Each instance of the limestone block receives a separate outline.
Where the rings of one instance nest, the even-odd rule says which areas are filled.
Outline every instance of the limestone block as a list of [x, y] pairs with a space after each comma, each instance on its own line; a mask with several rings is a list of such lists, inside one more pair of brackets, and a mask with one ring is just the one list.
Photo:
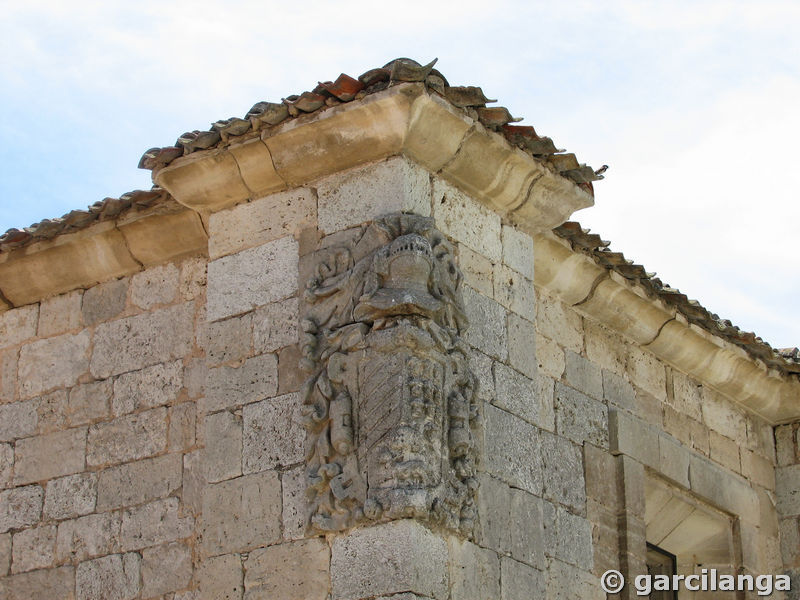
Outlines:
[[80, 376], [88, 370], [89, 362], [90, 334], [85, 331], [75, 335], [68, 334], [32, 342], [22, 347], [20, 354], [18, 367], [20, 392], [23, 397], [31, 397], [56, 387], [74, 385]]
[[41, 526], [34, 528], [23, 530], [13, 535], [11, 573], [20, 573], [50, 566], [54, 560], [54, 550], [56, 539], [56, 526]]
[[731, 439], [738, 444], [744, 445], [747, 439], [746, 422], [741, 412], [727, 399], [705, 387], [703, 391], [702, 408], [703, 422], [711, 429]]
[[155, 311], [98, 325], [95, 331], [95, 339], [90, 368], [93, 375], [97, 378], [104, 378], [122, 373], [181, 358], [189, 353], [193, 342], [194, 303], [185, 303]]
[[537, 363], [541, 373], [556, 380], [560, 380], [564, 373], [565, 369], [565, 357], [563, 348], [549, 338], [537, 334], [535, 345], [535, 352]]
[[122, 374], [114, 380], [114, 391], [112, 401], [112, 408], [114, 416], [121, 416], [145, 408], [153, 408], [172, 403], [178, 396], [183, 385], [183, 366], [181, 360], [159, 364], [143, 369]]
[[137, 261], [146, 267], [176, 261], [185, 257], [205, 253], [207, 248], [207, 236], [200, 215], [192, 210], [180, 209], [177, 204], [165, 205], [162, 210], [151, 213], [143, 218], [135, 216], [131, 219], [123, 218], [117, 222], [117, 226], [123, 234], [125, 244]]
[[46, 299], [40, 303], [38, 330], [38, 337], [49, 337], [73, 330], [81, 326], [82, 322], [81, 307], [83, 290], [76, 290], [71, 292]]
[[745, 413], [747, 428], [747, 432], [748, 448], [774, 465], [777, 461], [775, 431], [772, 425], [749, 413]]
[[544, 598], [546, 586], [545, 574], [539, 570], [517, 561], [509, 557], [504, 556], [500, 558], [501, 576], [501, 600], [530, 600], [534, 598]]
[[659, 466], [658, 470], [660, 474], [672, 480], [685, 488], [689, 488], [689, 473], [690, 451], [679, 443], [673, 437], [666, 435], [659, 435], [658, 439], [659, 451]]
[[606, 405], [560, 383], [556, 383], [555, 392], [555, 420], [557, 433], [581, 445], [586, 441], [602, 448], [607, 448], [609, 443], [608, 436], [608, 410]]
[[572, 565], [590, 572], [593, 566], [592, 529], [591, 523], [584, 517], [575, 515], [560, 507], [545, 501], [543, 505], [543, 524], [545, 540], [545, 554], [571, 565]]
[[0, 492], [0, 534], [10, 530], [35, 524], [41, 519], [44, 492], [40, 486], [32, 485], [24, 487], [19, 487]]
[[16, 398], [18, 355], [17, 349], [11, 349], [0, 353], [0, 403], [13, 402]]
[[113, 385], [111, 380], [103, 380], [80, 385], [70, 388], [66, 410], [67, 422], [72, 426], [86, 424], [109, 416]]
[[281, 500], [281, 488], [277, 472], [263, 472], [206, 486], [203, 491], [202, 524], [202, 541], [204, 553], [208, 556], [264, 546], [280, 540]]
[[411, 592], [438, 600], [448, 599], [447, 545], [444, 540], [413, 520], [399, 520], [388, 523], [354, 530], [347, 535], [336, 537], [332, 544], [331, 567], [332, 600], [354, 600], [399, 592]]
[[635, 345], [628, 346], [627, 371], [630, 381], [635, 385], [641, 388], [659, 400], [666, 401], [666, 373], [664, 365], [652, 354], [641, 349]]
[[552, 429], [554, 418], [552, 398], [539, 393], [538, 387], [534, 381], [501, 363], [495, 363], [494, 370], [496, 396], [494, 401], [495, 405], [543, 429]]
[[201, 257], [188, 259], [181, 264], [181, 268], [179, 280], [179, 294], [182, 299], [186, 301], [195, 299], [206, 288], [206, 273], [207, 259]]
[[775, 490], [775, 467], [770, 461], [755, 453], [742, 447], [741, 452], [741, 458], [742, 474], [754, 483], [770, 490]]
[[232, 144], [227, 148], [235, 158], [242, 180], [254, 196], [285, 188], [286, 184], [277, 173], [273, 165], [272, 158], [266, 145], [261, 139], [257, 138], [238, 143]]
[[422, 95], [415, 100], [411, 108], [411, 117], [405, 141], [405, 152], [433, 172], [437, 172], [454, 157], [458, 151], [464, 137], [471, 128], [474, 121], [443, 99], [434, 94]]
[[304, 457], [305, 432], [301, 412], [301, 398], [297, 392], [268, 400], [247, 405], [243, 409], [244, 433], [242, 451], [243, 472], [250, 473], [272, 469], [279, 466], [288, 466], [302, 461]]
[[0, 577], [6, 576], [9, 572], [11, 560], [11, 533], [8, 533], [0, 535]]
[[240, 555], [236, 554], [230, 554], [206, 558], [201, 564], [199, 570], [199, 600], [242, 600], [244, 589], [242, 563]]
[[734, 442], [728, 438], [719, 434], [715, 431], [710, 431], [709, 438], [711, 459], [728, 469], [740, 473], [741, 467], [739, 453], [739, 446]]
[[555, 559], [551, 559], [546, 570], [547, 590], [545, 597], [549, 600], [573, 600], [577, 598], [584, 600], [605, 600], [606, 594], [600, 587], [598, 577]]
[[120, 533], [121, 547], [126, 551], [139, 549], [185, 538], [193, 534], [194, 527], [194, 519], [189, 516], [182, 516], [179, 510], [179, 503], [177, 498], [171, 497], [123, 511]]
[[101, 511], [138, 504], [155, 499], [166, 497], [181, 487], [182, 479], [182, 458], [180, 454], [169, 454], [159, 457], [126, 464], [100, 471], [97, 484], [97, 510]]
[[[790, 567], [795, 567], [800, 566], [800, 529], [797, 518], [780, 519], [780, 546], [782, 559], [785, 566]], [[0, 566], [0, 573], [2, 569]]]
[[587, 443], [584, 447], [585, 473], [585, 486], [587, 498], [598, 502], [616, 513], [619, 507], [620, 493], [617, 486], [616, 468], [616, 458], [608, 452]]
[[201, 411], [210, 412], [247, 404], [255, 401], [274, 396], [277, 391], [277, 358], [273, 353], [254, 357], [246, 361], [239, 367], [220, 367], [209, 369], [207, 373], [205, 398], [201, 400]]
[[195, 450], [195, 451], [185, 454], [183, 458], [183, 483], [181, 499], [188, 511], [196, 514], [200, 512], [202, 505], [202, 490], [206, 484], [205, 478], [203, 472], [203, 450]]
[[534, 379], [537, 372], [536, 361], [536, 335], [533, 323], [513, 313], [508, 313], [508, 344], [509, 364], [528, 377]]
[[685, 414], [691, 418], [698, 421], [702, 421], [701, 403], [702, 387], [683, 373], [673, 369], [672, 374], [672, 383], [673, 393], [671, 397], [668, 397], [668, 401], [676, 410]]
[[623, 377], [613, 372], [603, 369], [601, 373], [603, 390], [603, 398], [608, 402], [618, 407], [632, 412], [635, 408], [636, 399], [634, 387]]
[[71, 566], [66, 566], [55, 569], [38, 570], [11, 576], [3, 580], [0, 590], [0, 599], [5, 600], [20, 600], [45, 599], [74, 600], [75, 569]]
[[319, 228], [326, 233], [336, 232], [370, 220], [378, 216], [395, 212], [409, 212], [424, 216], [431, 216], [431, 190], [429, 172], [402, 157], [395, 157], [384, 161], [328, 177], [317, 184], [319, 212]]
[[24, 484], [78, 472], [84, 470], [86, 455], [86, 428], [82, 427], [44, 435], [18, 440], [15, 446], [15, 483]]
[[565, 350], [566, 367], [565, 374], [565, 380], [570, 386], [591, 397], [597, 399], [603, 399], [603, 385], [602, 372], [601, 368], [589, 361], [581, 355], [575, 353], [570, 350]]
[[465, 333], [464, 340], [473, 347], [490, 356], [499, 360], [505, 360], [508, 354], [506, 324], [506, 312], [501, 305], [493, 300], [474, 291], [465, 285], [462, 289], [465, 310], [470, 326]]
[[44, 516], [53, 519], [65, 519], [85, 515], [94, 512], [97, 498], [97, 477], [95, 473], [81, 473], [51, 480], [47, 483], [44, 504]]
[[800, 465], [792, 465], [790, 466], [780, 467], [775, 470], [776, 478], [776, 492], [778, 513], [782, 517], [800, 515]]
[[795, 428], [790, 424], [775, 427], [775, 438], [777, 461], [778, 466], [786, 466], [792, 464], [796, 461], [795, 444]]
[[196, 403], [190, 401], [171, 407], [168, 412], [169, 423], [168, 436], [168, 450], [173, 451], [182, 452], [194, 446], [196, 442]]
[[56, 560], [60, 563], [84, 560], [88, 558], [106, 554], [119, 550], [120, 540], [121, 514], [117, 513], [103, 513], [86, 515], [77, 519], [64, 521], [59, 524], [56, 543]]
[[487, 405], [484, 412], [485, 424], [485, 467], [487, 471], [509, 484], [537, 495], [541, 494], [542, 486], [542, 471], [541, 462], [536, 457], [540, 456], [541, 449], [540, 434], [537, 428], [517, 417], [503, 410]]
[[37, 328], [39, 313], [39, 304], [31, 304], [0, 313], [0, 348], [4, 348], [15, 346], [24, 341], [37, 335]]
[[177, 542], [174, 542], [153, 548], [149, 548], [142, 551], [141, 571], [142, 589], [142, 598], [148, 598], [188, 587], [192, 576], [193, 569], [191, 547]]
[[639, 419], [623, 411], [612, 409], [608, 415], [610, 449], [613, 454], [623, 454], [629, 456], [639, 462], [652, 468], [658, 468], [660, 457], [659, 451], [658, 432], [653, 428]]
[[89, 427], [87, 443], [87, 462], [91, 467], [106, 464], [115, 464], [143, 458], [165, 451], [167, 427], [166, 419], [167, 411], [162, 407], [139, 413], [120, 417], [109, 422], [99, 423]]
[[599, 323], [585, 318], [584, 327], [586, 355], [589, 361], [614, 374], [620, 376], [624, 374], [627, 357], [627, 344], [620, 335], [608, 329]]
[[167, 264], [149, 268], [132, 276], [130, 280], [130, 298], [132, 303], [142, 309], [149, 310], [156, 306], [171, 303], [176, 299], [179, 285], [180, 271], [174, 263]]
[[292, 345], [281, 349], [278, 356], [278, 394], [284, 394], [299, 391], [304, 383], [306, 374], [300, 369], [299, 364], [302, 357], [302, 352], [298, 345]]
[[489, 297], [493, 297], [494, 293], [494, 266], [490, 260], [482, 255], [472, 250], [467, 246], [462, 243], [458, 243], [458, 263], [464, 277], [464, 283], [485, 296]]
[[37, 402], [37, 417], [38, 421], [37, 430], [38, 433], [48, 433], [65, 429], [66, 425], [67, 399], [67, 394], [66, 390], [61, 389], [42, 395]]
[[472, 350], [469, 357], [469, 365], [471, 370], [477, 379], [476, 398], [488, 403], [494, 401], [496, 392], [495, 391], [493, 368], [494, 361], [489, 357], [477, 350]]
[[527, 234], [513, 227], [503, 224], [502, 229], [503, 263], [512, 269], [523, 275], [526, 279], [533, 280], [534, 276], [534, 252], [533, 239]]
[[499, 303], [510, 311], [519, 315], [530, 321], [534, 320], [536, 316], [536, 303], [533, 282], [502, 264], [496, 264], [494, 268], [493, 282], [494, 286], [494, 297]]
[[564, 304], [556, 297], [537, 287], [537, 304], [536, 327], [543, 335], [553, 340], [557, 340], [559, 344], [579, 354], [583, 347], [583, 324], [580, 315]]
[[300, 188], [274, 194], [243, 204], [211, 214], [209, 220], [210, 237], [209, 242], [209, 257], [214, 259], [275, 240], [284, 236], [291, 235], [303, 226], [314, 226], [316, 221], [317, 201], [312, 190], [307, 188]]
[[[691, 490], [695, 493], [722, 508], [738, 516], [745, 522], [757, 525], [760, 516], [757, 493], [744, 480], [722, 469], [706, 459], [693, 455], [690, 460], [689, 475]], [[781, 510], [781, 495], [779, 491], [778, 496], [779, 513], [784, 514]]]
[[217, 259], [208, 264], [207, 310], [209, 321], [215, 321], [226, 317], [244, 313], [260, 306], [286, 298], [296, 293], [298, 286], [299, 245], [291, 236], [286, 236], [257, 247]]
[[253, 316], [253, 345], [257, 353], [271, 352], [285, 346], [296, 344], [298, 340], [298, 329], [299, 315], [297, 298], [289, 298], [282, 301], [269, 304], [256, 310]]
[[216, 482], [240, 476], [242, 472], [242, 420], [241, 416], [225, 411], [206, 416], [205, 421], [205, 438], [204, 459], [205, 479], [210, 482]]
[[34, 434], [37, 430], [38, 420], [37, 408], [38, 404], [38, 400], [28, 400], [30, 401], [19, 402], [8, 404], [0, 404], [0, 441], [8, 442]]
[[246, 358], [252, 354], [252, 317], [252, 313], [248, 313], [239, 317], [235, 317], [207, 324], [203, 343], [206, 353], [207, 365], [213, 366]]
[[123, 554], [116, 554], [80, 563], [77, 568], [75, 577], [76, 600], [132, 600], [138, 597], [140, 589], [140, 575], [141, 557], [135, 553], [127, 553]]
[[292, 540], [304, 537], [306, 525], [306, 499], [305, 492], [306, 488], [305, 469], [303, 465], [284, 472], [281, 476], [283, 509], [282, 519], [283, 523], [283, 540]]
[[324, 539], [314, 538], [281, 544], [253, 551], [244, 563], [245, 571], [244, 579], [245, 591], [245, 600], [270, 600], [274, 598], [289, 600], [327, 600], [330, 583], [329, 567], [330, 553], [328, 546]]
[[543, 465], [543, 496], [550, 500], [567, 506], [580, 513], [585, 513], [586, 503], [586, 488], [584, 478], [584, 468], [581, 447], [576, 445], [564, 438], [545, 432], [541, 432], [541, 454]]
[[499, 215], [491, 209], [483, 206], [453, 186], [438, 178], [433, 179], [433, 214], [438, 228], [445, 234], [484, 256], [494, 263], [502, 262], [501, 220]]
[[205, 385], [208, 369], [204, 358], [196, 357], [187, 360], [184, 375], [184, 384], [189, 397], [195, 399], [205, 394]]
[[129, 280], [126, 278], [110, 281], [96, 285], [86, 290], [83, 295], [81, 309], [84, 325], [90, 326], [114, 318], [124, 311], [126, 303]]
[[9, 444], [0, 443], [0, 490], [10, 486], [12, 479], [12, 473], [14, 461], [14, 453], [13, 446]]
[[496, 553], [482, 548], [470, 542], [453, 537], [448, 537], [449, 563], [449, 576], [451, 592], [450, 600], [495, 599], [500, 599], [500, 562]]

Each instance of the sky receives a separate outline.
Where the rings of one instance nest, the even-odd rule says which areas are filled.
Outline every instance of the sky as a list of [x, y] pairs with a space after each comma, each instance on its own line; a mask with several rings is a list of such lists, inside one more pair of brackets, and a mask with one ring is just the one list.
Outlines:
[[146, 148], [171, 145], [184, 130], [206, 129], [218, 119], [244, 115], [254, 103], [300, 93], [343, 72], [355, 76], [400, 56], [426, 63], [437, 56], [437, 67], [453, 85], [477, 85], [527, 123], [595, 168], [609, 164], [605, 180], [595, 183], [596, 205], [572, 215], [620, 251], [716, 313], [777, 347], [800, 346], [798, 242], [800, 192], [794, 176], [800, 163], [800, 2], [675, 1], [529, 2], [354, 2], [193, 1], [81, 2], [0, 0], [0, 231], [54, 217], [128, 191], [151, 187], [150, 173], [135, 167]]

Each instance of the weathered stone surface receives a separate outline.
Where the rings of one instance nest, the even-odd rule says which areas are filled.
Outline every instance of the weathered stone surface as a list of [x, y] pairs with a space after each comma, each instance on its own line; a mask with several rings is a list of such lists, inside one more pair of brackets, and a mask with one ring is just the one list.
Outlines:
[[565, 380], [570, 386], [591, 397], [597, 399], [603, 399], [603, 382], [601, 369], [582, 356], [571, 351], [567, 350], [565, 354], [566, 361]]
[[772, 462], [751, 451], [745, 449], [741, 449], [741, 460], [742, 474], [748, 479], [754, 483], [770, 490], [775, 490], [775, 468]]
[[37, 433], [49, 433], [65, 429], [67, 425], [67, 420], [66, 416], [68, 403], [66, 390], [60, 389], [43, 395], [37, 399], [37, 412], [38, 418]]
[[585, 441], [604, 448], [608, 448], [608, 409], [604, 403], [594, 400], [583, 394], [557, 382], [555, 390], [555, 420], [557, 433], [580, 445]]
[[260, 306], [286, 298], [294, 294], [298, 288], [298, 244], [292, 237], [286, 236], [263, 245], [212, 261], [208, 266], [207, 311], [209, 321], [215, 321], [226, 317], [244, 313]]
[[[691, 490], [702, 497], [712, 499], [716, 505], [740, 517], [745, 522], [757, 524], [759, 514], [758, 499], [757, 495], [744, 480], [728, 472], [704, 458], [693, 455], [690, 460], [689, 475]], [[779, 512], [785, 514], [781, 509], [781, 496], [779, 492], [778, 496]]]
[[14, 461], [14, 453], [13, 446], [10, 444], [0, 443], [0, 490], [10, 486], [12, 479], [12, 473]]
[[778, 466], [786, 466], [792, 464], [796, 461], [795, 440], [795, 428], [790, 424], [775, 427], [774, 433], [775, 439], [777, 463]]
[[542, 473], [540, 461], [533, 458], [540, 455], [541, 449], [540, 434], [536, 427], [509, 413], [491, 406], [486, 406], [484, 414], [485, 422], [485, 467], [487, 471], [510, 484], [537, 495], [541, 494], [542, 484]]
[[297, 298], [289, 298], [278, 302], [274, 302], [256, 310], [253, 316], [253, 345], [256, 352], [261, 353], [270, 352], [298, 342], [298, 324], [299, 318]]
[[95, 329], [95, 339], [90, 368], [93, 375], [98, 378], [103, 378], [180, 358], [187, 354], [192, 346], [194, 326], [194, 307], [192, 303], [185, 303], [139, 315], [101, 324]]
[[493, 402], [496, 397], [493, 368], [494, 362], [492, 359], [481, 352], [473, 349], [470, 353], [469, 361], [471, 370], [477, 379], [476, 398], [481, 401], [489, 403]]
[[537, 393], [537, 387], [532, 380], [501, 363], [496, 363], [494, 367], [496, 397], [494, 401], [495, 405], [541, 428], [552, 429], [554, 416], [552, 401], [552, 396], [547, 397]]
[[75, 586], [77, 600], [132, 600], [139, 595], [139, 584], [141, 557], [135, 553], [122, 554], [116, 554], [84, 562], [78, 565], [75, 576]]
[[46, 299], [40, 303], [38, 330], [38, 337], [48, 337], [76, 329], [81, 326], [82, 322], [81, 308], [83, 291], [76, 290], [71, 292]]
[[12, 556], [11, 573], [19, 573], [47, 567], [53, 564], [54, 558], [54, 550], [56, 539], [56, 526], [41, 526], [34, 528], [23, 530], [13, 535], [12, 547], [13, 551]]
[[246, 592], [244, 596], [246, 600], [270, 600], [274, 598], [289, 600], [323, 600], [327, 599], [330, 584], [329, 565], [329, 548], [323, 539], [315, 538], [282, 544], [252, 551], [244, 564], [245, 570], [244, 583]]
[[4, 403], [13, 402], [16, 398], [18, 355], [17, 349], [10, 349], [0, 353], [0, 403]]
[[102, 511], [125, 506], [129, 506], [156, 499], [165, 497], [181, 487], [182, 479], [182, 458], [180, 454], [170, 454], [159, 457], [126, 464], [100, 471], [97, 484], [97, 510]]
[[295, 392], [300, 390], [305, 378], [305, 374], [301, 369], [299, 365], [302, 355], [301, 349], [296, 345], [291, 345], [280, 350], [278, 357], [278, 394], [282, 395], [291, 392]]
[[21, 484], [53, 478], [78, 472], [84, 470], [86, 453], [86, 428], [82, 427], [44, 435], [18, 440], [15, 446], [15, 483]]
[[228, 362], [237, 361], [250, 356], [252, 352], [252, 340], [253, 316], [250, 312], [239, 317], [234, 317], [207, 324], [205, 332], [205, 340], [203, 345], [206, 351], [207, 362], [209, 366], [213, 366]]
[[281, 473], [281, 478], [283, 515], [282, 513], [283, 527], [283, 540], [289, 540], [298, 539], [304, 537], [306, 526], [306, 508], [307, 504], [305, 493], [306, 486], [304, 465]]
[[584, 322], [584, 332], [586, 356], [592, 363], [616, 375], [621, 376], [625, 374], [625, 368], [627, 357], [627, 342], [618, 334], [610, 330], [598, 322], [587, 319]]
[[242, 417], [231, 412], [223, 411], [205, 417], [205, 442], [204, 457], [205, 479], [210, 482], [216, 482], [240, 476], [242, 472]]
[[543, 523], [545, 539], [545, 554], [590, 572], [593, 565], [592, 536], [592, 527], [590, 522], [584, 517], [574, 515], [558, 506], [545, 502], [543, 506]]
[[115, 379], [112, 406], [114, 416], [120, 416], [144, 408], [153, 408], [171, 403], [176, 399], [182, 387], [183, 381], [183, 370], [182, 361], [178, 360], [122, 374]]
[[174, 542], [161, 546], [143, 550], [141, 564], [142, 598], [148, 598], [178, 590], [188, 586], [192, 576], [192, 556], [190, 547], [180, 543]]
[[[800, 529], [797, 518], [780, 519], [780, 542], [781, 554], [783, 562], [786, 566], [793, 567], [799, 566], [800, 558]], [[3, 569], [0, 565], [0, 573]]]
[[178, 290], [180, 273], [176, 265], [171, 262], [164, 265], [149, 268], [132, 276], [130, 282], [130, 299], [133, 304], [145, 310], [149, 310], [156, 306], [173, 302], [176, 298]]
[[657, 430], [635, 417], [625, 412], [612, 409], [609, 413], [609, 441], [611, 452], [615, 454], [624, 454], [651, 468], [657, 468], [660, 460], [658, 441], [658, 434]]
[[347, 535], [336, 537], [333, 542], [331, 560], [332, 600], [356, 600], [373, 596], [408, 591], [439, 600], [448, 598], [447, 547], [445, 541], [413, 520], [399, 520], [384, 524], [355, 530]]
[[79, 425], [86, 424], [109, 415], [113, 388], [111, 380], [101, 380], [101, 381], [79, 385], [72, 388], [69, 392], [66, 413], [67, 420], [70, 425]]
[[556, 380], [560, 380], [565, 370], [565, 360], [564, 351], [557, 343], [546, 337], [537, 334], [535, 346], [536, 359], [541, 373], [550, 377]]
[[433, 215], [439, 228], [447, 235], [466, 245], [489, 259], [494, 263], [499, 263], [502, 259], [501, 222], [499, 214], [483, 206], [456, 188], [435, 177], [433, 185]]
[[498, 263], [494, 268], [494, 298], [502, 305], [510, 311], [517, 314], [530, 321], [534, 320], [536, 316], [536, 303], [533, 282], [506, 266]]
[[672, 370], [672, 384], [673, 394], [666, 399], [676, 410], [685, 414], [691, 418], [698, 421], [702, 421], [702, 387], [682, 373], [676, 370]]
[[741, 467], [739, 453], [739, 446], [727, 437], [721, 435], [714, 431], [710, 431], [709, 439], [710, 445], [710, 456], [714, 461], [727, 468], [736, 472], [741, 472]]
[[463, 600], [500, 598], [500, 562], [496, 553], [482, 548], [470, 542], [451, 537], [448, 541], [449, 559], [449, 575], [451, 595], [451, 600]]
[[75, 600], [74, 589], [75, 571], [73, 566], [65, 566], [55, 569], [38, 570], [11, 576], [4, 580], [0, 589], [0, 599], [5, 600], [19, 600], [46, 599]]
[[299, 188], [271, 195], [212, 214], [209, 220], [209, 257], [214, 259], [274, 240], [291, 234], [302, 226], [315, 224], [317, 204], [313, 191], [307, 188]]
[[461, 242], [458, 245], [459, 267], [464, 275], [464, 280], [465, 284], [483, 295], [490, 298], [494, 296], [494, 266], [490, 260], [482, 255], [475, 252]]
[[195, 299], [206, 288], [206, 269], [207, 261], [204, 257], [186, 259], [181, 265], [181, 269], [179, 281], [179, 293], [181, 298], [186, 301]]
[[778, 511], [781, 517], [800, 515], [800, 465], [790, 465], [792, 466], [780, 467], [775, 470], [776, 476], [776, 487], [777, 505]]
[[537, 304], [536, 327], [543, 335], [553, 340], [557, 340], [559, 344], [576, 353], [580, 353], [583, 347], [583, 330], [582, 317], [565, 305], [552, 295], [541, 288], [537, 288]]
[[511, 558], [503, 556], [500, 560], [501, 574], [501, 600], [530, 600], [534, 598], [545, 598], [546, 580], [543, 572]]
[[38, 423], [38, 415], [37, 410], [38, 402], [36, 399], [27, 401], [8, 404], [0, 404], [0, 441], [6, 442], [31, 435], [36, 432]]
[[535, 378], [537, 373], [536, 352], [536, 335], [533, 323], [513, 313], [508, 313], [508, 352], [510, 365], [531, 379]]
[[167, 410], [162, 407], [140, 413], [120, 417], [111, 421], [90, 426], [88, 434], [86, 459], [89, 466], [96, 466], [106, 464], [114, 464], [148, 457], [163, 451], [166, 447], [166, 437], [167, 429], [166, 418]]
[[546, 570], [547, 590], [546, 597], [550, 600], [573, 600], [577, 598], [584, 600], [605, 600], [607, 594], [599, 587], [599, 577], [556, 559], [550, 559]]
[[276, 355], [267, 354], [254, 357], [245, 361], [239, 368], [227, 367], [219, 367], [208, 370], [206, 381], [206, 397], [201, 401], [202, 411], [210, 412], [238, 406], [274, 396], [277, 391], [278, 379]]
[[209, 485], [203, 491], [202, 526], [202, 536], [203, 548], [207, 556], [249, 549], [273, 543], [280, 539], [281, 486], [276, 472], [263, 472]]
[[709, 389], [703, 387], [702, 408], [703, 422], [711, 429], [729, 438], [740, 445], [745, 445], [747, 437], [746, 422], [741, 412], [734, 407], [730, 401]]
[[685, 488], [689, 488], [689, 465], [691, 452], [669, 435], [659, 435], [658, 439], [659, 449], [659, 469], [660, 474], [672, 480]]
[[81, 309], [84, 323], [89, 326], [108, 320], [120, 314], [125, 309], [129, 280], [124, 278], [99, 284], [86, 290], [83, 296]]
[[94, 511], [97, 497], [97, 476], [93, 473], [81, 473], [52, 480], [47, 483], [44, 506], [44, 513], [46, 517], [53, 519], [65, 519], [85, 515]]
[[188, 537], [193, 533], [194, 521], [192, 517], [180, 515], [178, 498], [171, 497], [123, 511], [120, 534], [122, 549], [126, 551], [133, 550], [177, 540]]
[[41, 487], [36, 485], [19, 487], [0, 492], [0, 534], [9, 530], [31, 525], [39, 521], [41, 517], [44, 493]]
[[196, 444], [196, 403], [191, 401], [179, 404], [170, 408], [169, 413], [168, 448], [171, 451], [183, 452]]
[[581, 448], [566, 439], [546, 432], [541, 432], [541, 458], [544, 466], [543, 471], [543, 493], [545, 498], [572, 508], [576, 511], [585, 512], [586, 497], [583, 458]]
[[464, 338], [467, 343], [484, 353], [499, 360], [505, 360], [508, 354], [508, 347], [506, 325], [506, 312], [499, 303], [476, 292], [465, 286], [463, 290], [464, 305], [467, 318], [471, 326], [465, 333]]
[[635, 345], [629, 345], [627, 357], [627, 372], [632, 383], [641, 388], [659, 400], [664, 402], [667, 396], [666, 391], [666, 373], [664, 364], [652, 354]]
[[373, 219], [378, 216], [395, 212], [409, 212], [425, 216], [430, 215], [431, 200], [430, 179], [428, 172], [404, 158], [399, 157], [350, 171], [324, 179], [318, 184], [319, 228], [326, 233], [336, 232]]
[[202, 449], [188, 453], [183, 456], [183, 484], [181, 498], [188, 511], [195, 514], [199, 514], [202, 507], [202, 490], [206, 484], [203, 469], [204, 458]]
[[625, 378], [610, 371], [602, 369], [603, 398], [612, 404], [630, 411], [634, 410], [636, 400], [634, 388]]
[[231, 554], [205, 558], [199, 567], [199, 598], [203, 600], [242, 600], [244, 589], [242, 564], [240, 554]]
[[31, 397], [56, 387], [74, 385], [80, 376], [87, 371], [89, 360], [90, 334], [84, 331], [76, 335], [68, 334], [32, 342], [22, 347], [20, 354], [18, 367], [20, 392], [23, 397]]
[[31, 304], [0, 313], [0, 348], [4, 348], [14, 346], [25, 340], [36, 336], [39, 311], [39, 304]]
[[59, 524], [56, 545], [56, 558], [58, 562], [75, 561], [80, 561], [90, 557], [98, 556], [119, 550], [119, 540], [121, 521], [121, 515], [117, 513], [103, 513], [101, 514], [91, 514], [72, 520], [64, 521]]
[[508, 225], [502, 225], [503, 262], [508, 266], [521, 274], [529, 280], [533, 280], [534, 276], [533, 240], [530, 236]]
[[9, 532], [4, 534], [0, 534], [0, 577], [4, 577], [9, 573], [11, 560], [11, 535]]
[[302, 461], [304, 456], [305, 430], [302, 423], [300, 394], [294, 393], [244, 406], [242, 411], [244, 430], [242, 449], [242, 466], [244, 474], [273, 469], [279, 466], [288, 466]]

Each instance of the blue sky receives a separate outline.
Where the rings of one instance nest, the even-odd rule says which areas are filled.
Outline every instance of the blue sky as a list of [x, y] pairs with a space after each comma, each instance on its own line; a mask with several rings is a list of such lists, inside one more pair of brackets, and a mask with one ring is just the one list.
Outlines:
[[83, 2], [78, 5], [49, 1], [8, 4], [0, 18], [0, 170], [0, 230], [23, 226], [133, 189], [150, 187], [149, 173], [135, 168], [144, 149], [171, 144], [182, 131], [207, 128], [216, 119], [244, 115], [256, 100], [278, 100], [345, 72], [355, 75], [402, 55], [426, 62], [434, 57], [451, 84], [481, 85], [486, 93], [595, 168], [610, 164], [606, 179], [596, 185], [596, 206], [573, 217], [611, 241], [613, 246], [727, 319], [780, 347], [800, 345], [798, 247], [799, 196], [793, 175], [800, 163], [800, 60], [800, 2], [631, 2], [518, 2], [406, 3], [328, 2], [154, 2], [143, 0], [135, 3]]

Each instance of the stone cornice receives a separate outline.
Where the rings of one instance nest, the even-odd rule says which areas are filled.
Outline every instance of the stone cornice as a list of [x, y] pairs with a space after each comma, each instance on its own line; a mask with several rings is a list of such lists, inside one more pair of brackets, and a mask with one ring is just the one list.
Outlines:
[[603, 324], [651, 352], [660, 359], [716, 390], [773, 424], [797, 420], [800, 416], [800, 381], [793, 377], [783, 376], [747, 354], [743, 349], [687, 321], [685, 317], [662, 301], [651, 298], [635, 283], [598, 265], [589, 257], [573, 250], [568, 243], [549, 232], [534, 237], [535, 283], [553, 292], [564, 302], [586, 316]]

